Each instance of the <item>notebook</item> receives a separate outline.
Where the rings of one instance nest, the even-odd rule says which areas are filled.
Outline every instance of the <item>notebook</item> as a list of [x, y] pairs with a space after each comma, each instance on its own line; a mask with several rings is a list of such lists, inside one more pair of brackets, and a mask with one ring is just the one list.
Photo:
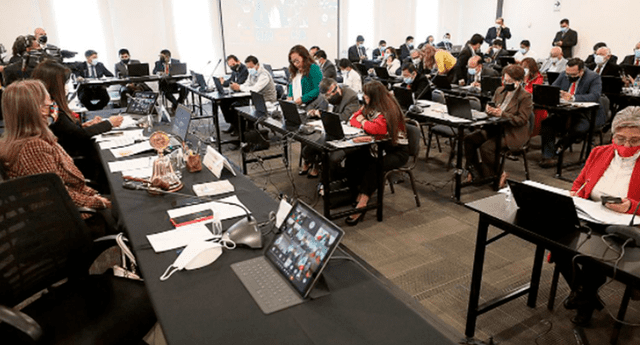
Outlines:
[[279, 228], [279, 232], [267, 247], [264, 255], [248, 260], [232, 264], [231, 268], [238, 277], [263, 312], [269, 314], [304, 302], [318, 281], [323, 271], [342, 238], [345, 232], [302, 201], [297, 201], [293, 206]]
[[182, 75], [187, 74], [187, 68], [186, 63], [176, 63], [170, 65], [169, 72], [170, 75]]
[[137, 64], [131, 64], [127, 65], [128, 73], [129, 77], [134, 77], [149, 76], [149, 64], [147, 63], [139, 63]]
[[538, 105], [555, 106], [559, 105], [560, 101], [560, 88], [555, 86], [534, 84], [533, 87], [533, 102]]
[[188, 108], [183, 105], [177, 105], [179, 106], [176, 108], [175, 115], [173, 119], [171, 133], [179, 137], [185, 142], [187, 135], [191, 119], [191, 113]]
[[325, 111], [321, 111], [321, 119], [325, 133], [325, 141], [342, 140], [345, 136], [341, 123], [340, 115], [332, 112]]

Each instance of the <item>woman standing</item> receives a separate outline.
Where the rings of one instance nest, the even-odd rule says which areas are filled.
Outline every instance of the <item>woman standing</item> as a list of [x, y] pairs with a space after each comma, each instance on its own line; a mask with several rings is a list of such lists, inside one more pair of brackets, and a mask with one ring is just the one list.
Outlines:
[[308, 105], [318, 98], [319, 94], [319, 85], [322, 79], [322, 73], [320, 67], [316, 64], [306, 48], [300, 44], [292, 47], [289, 53], [289, 70], [291, 79], [288, 90], [288, 99], [293, 101], [298, 105]]
[[456, 64], [457, 59], [447, 51], [442, 49], [437, 49], [431, 45], [425, 45], [422, 49], [422, 61], [423, 59], [422, 72], [429, 75], [431, 71], [436, 68], [439, 75], [447, 75], [450, 81], [454, 78], [455, 72], [454, 68]]

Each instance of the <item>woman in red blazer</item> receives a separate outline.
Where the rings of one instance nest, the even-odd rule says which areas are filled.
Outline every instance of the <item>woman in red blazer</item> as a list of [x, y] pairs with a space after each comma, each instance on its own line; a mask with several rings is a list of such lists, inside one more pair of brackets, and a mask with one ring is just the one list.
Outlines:
[[[612, 144], [594, 148], [590, 154], [585, 166], [571, 188], [571, 195], [598, 201], [605, 195], [621, 198], [622, 202], [615, 204], [606, 202], [605, 207], [620, 213], [633, 213], [637, 211], [640, 194], [640, 128], [640, 107], [627, 107], [616, 115], [612, 124]], [[576, 324], [584, 326], [590, 322], [594, 309], [602, 309], [603, 305], [598, 296], [598, 289], [606, 280], [605, 274], [593, 267], [589, 267], [589, 272], [584, 272], [584, 266], [576, 265], [572, 262], [573, 258], [554, 251], [553, 257], [563, 275], [572, 288], [570, 296], [565, 300], [564, 304], [567, 309], [577, 309], [577, 315], [571, 320]]]
[[[526, 58], [521, 61], [521, 65], [525, 70], [525, 90], [531, 94], [533, 93], [533, 85], [537, 84], [538, 85], [543, 84], [544, 78], [539, 71], [538, 65], [533, 58]], [[546, 119], [548, 115], [547, 110], [539, 109], [534, 110], [535, 120], [533, 124], [533, 129], [530, 137], [538, 136], [541, 125], [542, 120]]]

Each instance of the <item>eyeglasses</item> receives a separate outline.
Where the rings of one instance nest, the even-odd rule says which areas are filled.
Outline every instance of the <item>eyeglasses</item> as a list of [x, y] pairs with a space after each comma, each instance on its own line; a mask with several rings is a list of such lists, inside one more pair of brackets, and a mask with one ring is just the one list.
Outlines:
[[327, 98], [333, 95], [337, 92], [338, 86], [336, 85], [334, 85], [333, 89], [326, 92], [325, 95]]
[[618, 145], [625, 145], [627, 142], [631, 147], [640, 146], [640, 137], [628, 138], [618, 135], [614, 135], [613, 138], [613, 142]]
[[290, 60], [293, 65], [299, 65], [301, 63], [301, 59], [297, 59], [293, 60]]

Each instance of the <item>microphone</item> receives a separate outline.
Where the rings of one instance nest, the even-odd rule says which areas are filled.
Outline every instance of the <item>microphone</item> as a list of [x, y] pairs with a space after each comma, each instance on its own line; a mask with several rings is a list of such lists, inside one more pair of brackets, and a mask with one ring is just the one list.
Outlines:
[[[423, 109], [419, 105], [415, 104], [414, 104], [409, 107], [409, 112], [422, 113]], [[415, 101], [419, 100], [425, 93], [425, 92], [431, 88], [430, 85], [427, 85], [420, 93], [415, 99]]]
[[628, 245], [635, 247], [640, 246], [640, 229], [633, 226], [634, 219], [640, 207], [640, 202], [639, 202], [633, 213], [633, 215], [628, 226], [620, 225], [613, 225], [606, 227], [606, 233], [614, 235], [626, 241], [631, 240]]
[[215, 67], [212, 71], [209, 77], [209, 78], [213, 79], [213, 76], [215, 72], [221, 63], [222, 62], [222, 58], [220, 58]]

